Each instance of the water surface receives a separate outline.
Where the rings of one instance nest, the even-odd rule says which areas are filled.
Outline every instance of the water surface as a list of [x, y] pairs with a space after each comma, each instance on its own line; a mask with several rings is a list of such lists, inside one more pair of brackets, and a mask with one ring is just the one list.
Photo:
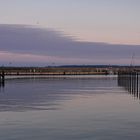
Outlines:
[[112, 77], [95, 77], [89, 78], [84, 77], [74, 78], [67, 77], [63, 78], [58, 77], [56, 78], [34, 78], [12, 79], [7, 80], [4, 89], [2, 86], [0, 89], [0, 138], [3, 140], [70, 140], [133, 140], [139, 140], [140, 134], [140, 107], [139, 100], [135, 98], [126, 91], [123, 87], [118, 87], [117, 83], [117, 79]]

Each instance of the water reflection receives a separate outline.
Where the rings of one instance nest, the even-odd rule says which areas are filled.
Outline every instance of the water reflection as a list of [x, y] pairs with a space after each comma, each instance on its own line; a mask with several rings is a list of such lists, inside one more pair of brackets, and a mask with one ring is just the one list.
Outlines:
[[3, 140], [28, 140], [32, 139], [37, 140], [81, 140], [130, 140], [139, 140], [140, 136], [139, 129], [140, 131], [140, 105], [137, 100], [132, 100], [132, 99], [122, 87], [118, 87], [117, 83], [117, 79], [111, 78], [95, 78], [89, 79], [85, 78], [81, 79], [67, 79], [69, 78], [61, 79], [40, 79], [23, 79], [7, 80], [3, 91], [0, 92], [0, 138]]
[[119, 75], [118, 78], [118, 86], [121, 86], [122, 87], [135, 97], [135, 98], [140, 99], [140, 73], [132, 72], [130, 73], [124, 73]]
[[3, 82], [1, 83], [0, 81], [0, 88], [4, 88], [5, 84], [5, 82]]
[[0, 88], [4, 90], [0, 90], [0, 111], [21, 111], [40, 110], [57, 110], [61, 108], [63, 103], [64, 102], [70, 100], [71, 100], [77, 96], [84, 94], [88, 95], [99, 94], [104, 94], [115, 90], [116, 86], [116, 79], [105, 77], [103, 78], [52, 78], [48, 79], [42, 78], [18, 79], [10, 80], [6, 81], [6, 85], [2, 84]]
[[0, 82], [0, 93], [3, 92], [4, 92], [5, 82]]

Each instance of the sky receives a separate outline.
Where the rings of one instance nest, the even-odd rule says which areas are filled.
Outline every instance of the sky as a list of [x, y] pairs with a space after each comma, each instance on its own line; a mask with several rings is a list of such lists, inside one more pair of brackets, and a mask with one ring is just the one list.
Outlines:
[[[30, 63], [40, 64], [41, 63], [46, 64], [54, 63], [55, 60], [59, 64], [70, 64], [74, 63], [79, 64], [98, 64], [96, 63], [105, 64], [111, 63], [120, 64], [126, 64], [130, 63], [131, 56], [134, 52], [136, 55], [136, 64], [139, 64], [138, 60], [139, 56], [137, 55], [140, 45], [140, 20], [139, 16], [140, 10], [140, 0], [0, 0], [0, 43], [0, 60], [1, 64], [10, 61], [8, 57], [12, 58], [13, 63], [20, 63], [19, 60], [25, 64], [29, 63], [26, 58], [25, 53], [29, 58], [31, 56]], [[38, 34], [35, 38], [39, 37], [38, 44], [41, 45], [35, 47], [30, 45], [34, 42], [33, 36], [33, 32], [38, 32]], [[46, 42], [44, 38], [49, 42], [52, 38], [60, 43], [56, 48], [55, 43], [50, 44]], [[21, 48], [17, 42], [16, 43], [16, 34], [20, 34], [19, 37], [22, 42]], [[3, 42], [9, 42], [12, 40], [12, 36], [15, 42], [12, 44], [16, 46], [16, 49]], [[100, 52], [104, 50], [103, 52], [93, 56], [88, 57], [88, 53], [90, 54], [92, 50], [93, 55], [97, 50]], [[115, 51], [118, 52], [118, 57], [124, 61], [119, 61], [115, 58], [113, 58]], [[117, 51], [126, 48], [124, 52], [124, 56]], [[101, 44], [106, 44], [104, 49], [100, 48]], [[22, 36], [24, 33], [29, 37]], [[46, 58], [48, 61], [48, 56], [50, 61], [46, 62]], [[110, 58], [103, 58], [103, 57], [108, 57], [109, 54]], [[28, 32], [24, 31], [25, 27]], [[11, 34], [11, 30], [15, 31]], [[18, 32], [22, 31], [22, 35]], [[44, 54], [44, 51], [48, 51], [48, 52]], [[75, 52], [80, 52], [77, 54], [73, 53]], [[51, 46], [48, 49], [48, 44]], [[77, 46], [80, 48], [77, 51]], [[16, 53], [16, 59], [15, 56], [13, 53]], [[45, 42], [44, 44], [39, 41]], [[39, 53], [37, 53], [37, 47]], [[36, 63], [37, 59], [39, 62]], [[84, 50], [86, 54], [83, 53]], [[5, 40], [4, 37], [4, 33], [5, 35]], [[66, 47], [66, 43], [67, 45], [67, 50]], [[110, 47], [111, 51], [109, 49]]]

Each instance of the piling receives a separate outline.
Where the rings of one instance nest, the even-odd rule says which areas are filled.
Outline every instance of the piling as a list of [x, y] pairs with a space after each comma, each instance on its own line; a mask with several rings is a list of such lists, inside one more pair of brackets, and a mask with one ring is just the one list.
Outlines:
[[0, 86], [4, 86], [5, 84], [5, 72], [3, 70], [0, 74]]
[[122, 87], [135, 97], [138, 98], [140, 98], [140, 82], [139, 77], [140, 73], [139, 71], [131, 70], [126, 70], [124, 71], [119, 71], [118, 74], [118, 85]]

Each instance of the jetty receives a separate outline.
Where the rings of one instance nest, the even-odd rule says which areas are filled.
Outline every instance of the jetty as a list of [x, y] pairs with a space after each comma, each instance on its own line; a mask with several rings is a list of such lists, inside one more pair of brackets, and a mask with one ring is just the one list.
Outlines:
[[46, 76], [44, 77], [51, 76], [58, 76], [62, 77], [66, 75], [90, 75], [118, 75], [118, 86], [120, 86], [124, 88], [130, 92], [130, 93], [139, 98], [140, 98], [140, 66], [133, 68], [129, 66], [113, 66], [115, 67], [109, 66], [87, 66], [78, 67], [80, 66], [75, 67], [75, 66], [68, 67], [64, 66], [66, 67], [4, 67], [6, 68], [1, 67], [0, 70], [0, 86], [3, 86], [5, 83], [5, 77], [8, 76]]
[[[118, 72], [113, 69], [113, 70], [109, 68], [106, 68], [102, 67], [104, 68], [92, 67], [41, 67], [43, 68], [37, 67], [16, 67], [10, 68], [12, 67], [8, 68], [9, 67], [5, 68], [4, 69], [5, 76], [13, 76], [11, 75], [16, 76], [22, 76], [22, 75], [26, 76], [31, 75], [106, 75], [111, 74], [109, 73], [115, 74]], [[0, 71], [1, 72], [2, 72], [1, 68]]]

